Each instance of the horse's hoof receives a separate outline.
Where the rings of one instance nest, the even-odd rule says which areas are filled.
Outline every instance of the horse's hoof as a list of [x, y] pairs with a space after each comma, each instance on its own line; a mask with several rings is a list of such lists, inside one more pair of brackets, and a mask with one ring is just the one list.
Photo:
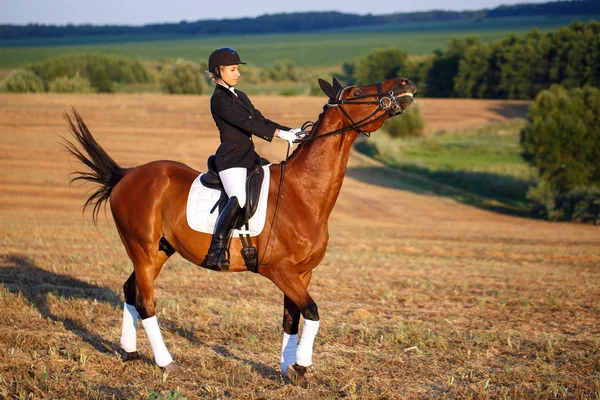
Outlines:
[[182, 370], [184, 369], [174, 362], [171, 362], [171, 363], [164, 367], [163, 368], [165, 373], [170, 374], [174, 374], [184, 371]]
[[297, 364], [293, 364], [288, 367], [287, 372], [287, 376], [290, 380], [294, 386], [306, 387], [308, 382], [305, 378], [306, 370], [307, 372], [307, 367], [301, 366]]
[[123, 361], [127, 362], [128, 361], [140, 360], [141, 358], [141, 357], [137, 351], [133, 352], [127, 352], [125, 357]]

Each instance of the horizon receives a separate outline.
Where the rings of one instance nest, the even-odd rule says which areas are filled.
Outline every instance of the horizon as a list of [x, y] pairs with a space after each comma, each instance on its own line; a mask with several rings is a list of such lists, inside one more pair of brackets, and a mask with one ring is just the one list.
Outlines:
[[[400, 4], [398, 9], [390, 10], [385, 3], [368, 3], [356, 0], [347, 0], [342, 8], [339, 2], [314, 0], [305, 0], [300, 8], [295, 4], [290, 6], [271, 0], [257, 0], [251, 4], [243, 2], [227, 9], [218, 4], [211, 3], [200, 6], [193, 0], [173, 0], [168, 8], [162, 7], [163, 3], [158, 0], [134, 0], [124, 3], [119, 0], [107, 0], [101, 3], [83, 4], [78, 0], [68, 0], [61, 2], [60, 6], [43, 0], [9, 0], [0, 19], [0, 25], [27, 25], [32, 24], [65, 26], [70, 24], [77, 25], [115, 25], [138, 26], [154, 24], [174, 24], [182, 22], [193, 22], [201, 20], [219, 20], [249, 18], [254, 18], [265, 15], [316, 12], [336, 12], [363, 15], [383, 15], [399, 13], [442, 11], [474, 11], [495, 8], [502, 5], [531, 4], [549, 3], [554, 1], [540, 0], [458, 0], [450, 4], [441, 0], [421, 0], [416, 8], [410, 4]], [[122, 11], [115, 16], [115, 8]], [[163, 19], [158, 19], [158, 14]]]

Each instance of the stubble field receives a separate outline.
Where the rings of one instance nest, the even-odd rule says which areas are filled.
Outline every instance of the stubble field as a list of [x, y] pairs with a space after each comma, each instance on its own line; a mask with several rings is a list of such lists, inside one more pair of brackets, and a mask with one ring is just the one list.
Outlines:
[[[220, 274], [198, 268], [176, 255], [169, 260], [157, 281], [158, 316], [168, 348], [186, 372], [167, 376], [155, 365], [143, 329], [137, 335], [143, 360], [124, 364], [119, 344], [123, 297], [120, 288], [132, 269], [108, 213], [95, 228], [89, 214], [80, 214], [87, 187], [69, 186], [70, 160], [57, 135], [68, 135], [62, 113], [75, 106], [97, 139], [121, 166], [132, 166], [158, 159], [175, 159], [203, 171], [206, 159], [218, 146], [218, 136], [208, 110], [207, 96], [111, 95], [0, 95], [0, 396], [7, 398], [55, 399], [96, 398], [186, 398], [325, 399], [350, 398], [382, 399], [419, 398], [600, 398], [600, 235], [597, 227], [510, 217], [459, 204], [403, 182], [402, 175], [381, 168], [358, 155], [351, 155], [345, 183], [331, 218], [329, 252], [315, 272], [309, 290], [319, 306], [322, 320], [307, 388], [294, 387], [281, 378], [278, 365], [281, 339], [282, 293], [267, 280], [253, 274]], [[425, 99], [422, 104], [429, 130], [455, 129], [523, 116], [524, 103]], [[319, 116], [324, 98], [254, 97], [252, 101], [266, 116], [292, 127]], [[260, 143], [259, 153], [275, 162], [285, 155], [284, 143]]]

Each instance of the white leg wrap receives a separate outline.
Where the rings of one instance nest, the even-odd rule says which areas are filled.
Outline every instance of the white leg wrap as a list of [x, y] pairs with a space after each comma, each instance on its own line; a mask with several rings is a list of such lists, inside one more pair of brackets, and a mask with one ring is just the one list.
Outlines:
[[156, 316], [154, 316], [149, 318], [141, 320], [147, 335], [150, 342], [155, 359], [156, 362], [160, 367], [164, 367], [171, 363], [173, 360], [170, 354], [167, 349], [162, 337], [158, 324]]
[[298, 343], [298, 334], [290, 335], [284, 332], [282, 343], [282, 353], [280, 362], [280, 366], [283, 376], [287, 376], [287, 370], [288, 366], [296, 362], [296, 354]]
[[313, 343], [319, 328], [319, 321], [307, 320], [305, 318], [304, 322], [301, 339], [297, 351], [297, 359], [296, 363], [301, 366], [307, 367], [312, 365]]
[[123, 321], [121, 339], [121, 346], [125, 351], [129, 353], [137, 351], [136, 338], [137, 326], [137, 322], [139, 315], [134, 305], [124, 304]]

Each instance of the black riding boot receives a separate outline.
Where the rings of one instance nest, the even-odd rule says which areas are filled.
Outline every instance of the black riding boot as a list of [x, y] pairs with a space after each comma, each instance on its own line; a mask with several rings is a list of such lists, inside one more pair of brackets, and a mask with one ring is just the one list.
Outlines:
[[228, 259], [227, 243], [236, 220], [242, 209], [239, 204], [236, 196], [229, 198], [225, 207], [218, 217], [215, 226], [211, 244], [208, 252], [202, 265], [212, 269], [224, 270], [228, 270], [230, 263]]

